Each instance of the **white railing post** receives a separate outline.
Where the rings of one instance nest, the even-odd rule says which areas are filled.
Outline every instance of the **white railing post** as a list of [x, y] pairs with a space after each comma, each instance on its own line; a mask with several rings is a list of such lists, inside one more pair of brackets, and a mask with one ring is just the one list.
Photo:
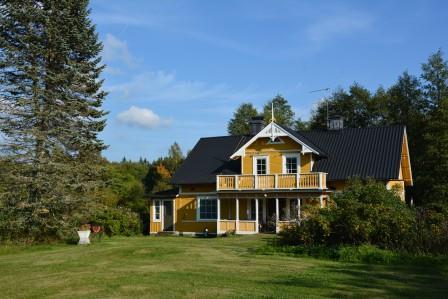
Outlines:
[[236, 174], [234, 177], [234, 187], [237, 191], [239, 189], [238, 182], [238, 177]]
[[258, 181], [258, 176], [256, 175], [254, 175], [254, 183], [255, 189], [258, 189], [258, 184], [259, 186]]
[[259, 231], [259, 203], [258, 198], [255, 198], [255, 202], [256, 214], [256, 233], [260, 232]]
[[319, 189], [323, 190], [321, 189], [323, 189], [322, 180], [322, 174], [323, 173], [319, 172]]
[[217, 235], [221, 234], [220, 233], [220, 221], [221, 217], [220, 200], [219, 196], [217, 196], [217, 229], [216, 227]]
[[216, 190], [219, 191], [220, 190], [219, 185], [220, 181], [220, 177], [221, 176], [217, 175], [216, 184]]
[[278, 184], [279, 186], [278, 182], [279, 184], [278, 180], [279, 178], [278, 174], [275, 174], [274, 177], [274, 185], [275, 189], [278, 189]]
[[279, 231], [279, 201], [278, 197], [276, 197], [276, 203], [275, 201], [276, 206], [275, 209], [276, 207], [276, 233], [280, 232]]
[[235, 216], [236, 221], [235, 225], [236, 233], [240, 232], [239, 231], [239, 200], [237, 196], [236, 198], [236, 218]]
[[300, 173], [297, 173], [296, 175], [296, 179], [297, 189], [300, 189]]

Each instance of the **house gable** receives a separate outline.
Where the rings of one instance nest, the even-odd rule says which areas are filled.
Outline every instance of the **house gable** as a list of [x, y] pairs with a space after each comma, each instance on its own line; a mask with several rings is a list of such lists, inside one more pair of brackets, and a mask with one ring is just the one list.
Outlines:
[[408, 143], [406, 130], [404, 131], [402, 145], [401, 158], [399, 174], [399, 178], [404, 180], [405, 187], [406, 186], [413, 186], [412, 170], [411, 167], [410, 160]]
[[299, 145], [302, 153], [313, 153], [319, 156], [320, 152], [317, 149], [300, 138], [289, 130], [279, 125], [274, 122], [272, 122], [269, 124], [242, 146], [234, 153], [230, 157], [231, 159], [235, 159], [238, 157], [243, 157], [245, 154], [247, 148], [256, 141], [260, 138], [270, 138], [272, 142], [278, 138], [284, 137], [288, 137]]

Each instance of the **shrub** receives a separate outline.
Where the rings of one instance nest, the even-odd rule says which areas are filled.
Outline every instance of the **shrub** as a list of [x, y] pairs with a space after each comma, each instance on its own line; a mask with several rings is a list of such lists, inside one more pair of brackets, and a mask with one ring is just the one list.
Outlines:
[[127, 236], [134, 235], [140, 233], [140, 220], [138, 214], [133, 212], [126, 208], [112, 208], [106, 207], [99, 210], [92, 216], [90, 223], [96, 225], [103, 227], [104, 231], [108, 236], [119, 235], [123, 235]]
[[[402, 252], [448, 254], [448, 209], [442, 205], [435, 205], [428, 207], [412, 209], [402, 202], [393, 190], [386, 190], [383, 184], [372, 181], [368, 181], [364, 183], [359, 180], [353, 180], [345, 190], [334, 197], [334, 202], [328, 208], [311, 211], [308, 217], [299, 223], [285, 228], [280, 234], [280, 242], [284, 245], [294, 245], [338, 247], [342, 245], [354, 245], [371, 244], [377, 246], [378, 250], [382, 249], [401, 250]], [[374, 259], [379, 251], [371, 251], [372, 255], [365, 255]]]

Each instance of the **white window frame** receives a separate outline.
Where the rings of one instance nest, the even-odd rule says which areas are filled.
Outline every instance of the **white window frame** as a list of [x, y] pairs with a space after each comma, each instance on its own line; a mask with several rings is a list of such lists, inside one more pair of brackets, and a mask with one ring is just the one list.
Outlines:
[[[202, 199], [211, 200], [215, 200], [217, 205], [218, 204], [217, 200], [217, 196], [197, 196], [196, 201], [197, 205], [196, 212], [196, 221], [205, 222], [215, 222], [217, 221], [217, 217], [216, 219], [202, 219], [200, 216], [200, 202]], [[216, 206], [217, 210], [216, 213], [218, 213], [218, 207]]]
[[253, 174], [256, 175], [257, 175], [257, 160], [260, 159], [265, 159], [266, 161], [266, 174], [270, 174], [270, 166], [269, 155], [254, 155], [253, 158]]
[[286, 162], [287, 158], [296, 158], [297, 160], [297, 173], [300, 173], [301, 171], [301, 165], [300, 154], [298, 153], [292, 153], [290, 154], [283, 154], [282, 159], [282, 173], [285, 174], [289, 174], [287, 173]]
[[[161, 222], [162, 216], [162, 200], [154, 200], [153, 211], [153, 222]], [[156, 210], [157, 202], [159, 205], [159, 217], [160, 218], [156, 219]]]

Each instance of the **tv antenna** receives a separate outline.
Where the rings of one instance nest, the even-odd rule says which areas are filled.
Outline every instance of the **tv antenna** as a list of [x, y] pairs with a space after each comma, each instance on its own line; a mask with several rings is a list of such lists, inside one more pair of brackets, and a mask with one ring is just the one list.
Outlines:
[[[329, 110], [328, 99], [325, 99], [326, 107], [326, 119], [327, 129], [329, 126]], [[310, 93], [323, 92], [329, 92], [330, 90], [331, 89], [327, 87], [327, 88], [318, 89], [316, 90], [310, 91]], [[326, 97], [321, 98], [323, 99]]]

